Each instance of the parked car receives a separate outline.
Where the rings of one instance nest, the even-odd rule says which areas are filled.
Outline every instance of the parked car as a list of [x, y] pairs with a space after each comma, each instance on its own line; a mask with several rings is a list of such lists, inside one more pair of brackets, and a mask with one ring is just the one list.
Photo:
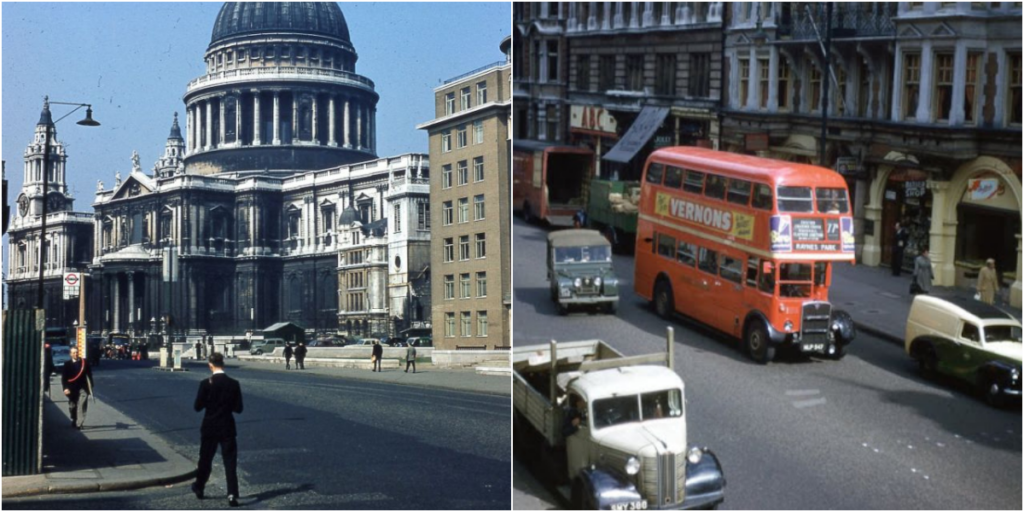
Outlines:
[[407, 346], [422, 347], [432, 347], [432, 338], [428, 336], [422, 337], [411, 337], [407, 339]]
[[571, 307], [591, 307], [601, 308], [609, 314], [615, 314], [619, 300], [618, 280], [612, 267], [611, 246], [607, 239], [595, 230], [573, 229], [554, 232], [548, 235], [547, 248], [547, 275], [550, 282], [550, 293], [552, 300], [556, 303], [560, 314], [566, 314]]
[[277, 339], [270, 339], [266, 340], [253, 342], [252, 346], [250, 349], [250, 355], [262, 355], [271, 353], [278, 348], [283, 348], [286, 344], [285, 340]]
[[354, 346], [371, 346], [376, 343], [381, 341], [376, 338], [360, 338], [355, 341]]
[[905, 349], [908, 355], [916, 360], [925, 374], [944, 374], [971, 384], [991, 405], [1000, 405], [1010, 398], [1020, 398], [1021, 390], [1022, 342], [1022, 325], [1014, 316], [994, 306], [967, 299], [942, 299], [927, 295], [917, 295], [913, 301], [907, 321], [905, 340]]
[[407, 340], [403, 338], [396, 337], [392, 337], [386, 341], [386, 345], [390, 347], [403, 347], [407, 346]]
[[307, 347], [332, 347], [337, 346], [333, 340], [313, 340], [308, 343]]
[[55, 372], [59, 373], [63, 367], [64, 363], [70, 360], [70, 347], [66, 345], [51, 345], [51, 349], [55, 371]]

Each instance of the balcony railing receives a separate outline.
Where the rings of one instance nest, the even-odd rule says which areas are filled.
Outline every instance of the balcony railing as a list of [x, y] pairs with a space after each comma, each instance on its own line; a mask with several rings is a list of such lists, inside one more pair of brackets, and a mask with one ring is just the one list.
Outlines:
[[357, 74], [329, 69], [288, 66], [281, 67], [249, 68], [226, 70], [208, 74], [194, 79], [188, 84], [187, 92], [209, 85], [214, 85], [224, 82], [231, 82], [256, 78], [289, 78], [289, 75], [297, 77], [330, 78], [360, 86], [373, 90], [375, 85], [372, 80]]
[[457, 76], [444, 81], [443, 84], [446, 85], [481, 72], [494, 68], [505, 66], [508, 63], [504, 60], [500, 60], [486, 65], [465, 73], [461, 74]]
[[[836, 3], [834, 6], [831, 26], [833, 39], [895, 36], [896, 29], [893, 19], [897, 14], [897, 3], [873, 2], [871, 3]], [[777, 31], [778, 35], [793, 40], [818, 40], [814, 25], [824, 38], [825, 16], [823, 4], [791, 4], [793, 10], [790, 16], [783, 15]]]

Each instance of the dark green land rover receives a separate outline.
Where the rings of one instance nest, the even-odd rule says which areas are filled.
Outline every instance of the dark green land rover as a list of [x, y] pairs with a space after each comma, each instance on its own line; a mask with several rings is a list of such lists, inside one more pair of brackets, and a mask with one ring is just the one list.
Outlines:
[[565, 314], [573, 307], [592, 307], [601, 309], [614, 315], [619, 301], [618, 280], [613, 271], [611, 246], [607, 239], [595, 230], [572, 229], [554, 232], [548, 235], [547, 254], [548, 275], [552, 300], [556, 302], [560, 314]]

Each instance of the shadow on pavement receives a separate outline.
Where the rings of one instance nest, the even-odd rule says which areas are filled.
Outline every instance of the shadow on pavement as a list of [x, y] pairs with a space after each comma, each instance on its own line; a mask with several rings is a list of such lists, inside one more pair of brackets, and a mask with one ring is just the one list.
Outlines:
[[115, 467], [132, 464], [142, 464], [163, 462], [167, 460], [140, 438], [109, 439], [90, 439], [88, 435], [103, 432], [138, 430], [140, 428], [121, 423], [111, 425], [89, 426], [87, 415], [85, 430], [81, 431], [73, 429], [68, 418], [60, 409], [65, 402], [46, 401], [44, 407], [43, 450], [46, 473], [65, 472], [102, 467]]
[[[314, 489], [314, 485], [309, 483], [301, 485], [285, 488], [261, 492], [252, 496], [243, 496], [239, 499], [241, 503], [247, 505], [252, 504], [254, 505], [260, 502], [266, 501], [274, 498], [291, 494], [306, 492]], [[253, 503], [247, 503], [251, 501]]]

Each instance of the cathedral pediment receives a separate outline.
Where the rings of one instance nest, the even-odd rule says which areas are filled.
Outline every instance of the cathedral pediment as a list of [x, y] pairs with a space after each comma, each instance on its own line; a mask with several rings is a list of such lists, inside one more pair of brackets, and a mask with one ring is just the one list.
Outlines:
[[152, 179], [140, 173], [132, 172], [127, 179], [116, 188], [113, 195], [113, 199], [115, 200], [150, 194], [155, 190], [156, 186]]

